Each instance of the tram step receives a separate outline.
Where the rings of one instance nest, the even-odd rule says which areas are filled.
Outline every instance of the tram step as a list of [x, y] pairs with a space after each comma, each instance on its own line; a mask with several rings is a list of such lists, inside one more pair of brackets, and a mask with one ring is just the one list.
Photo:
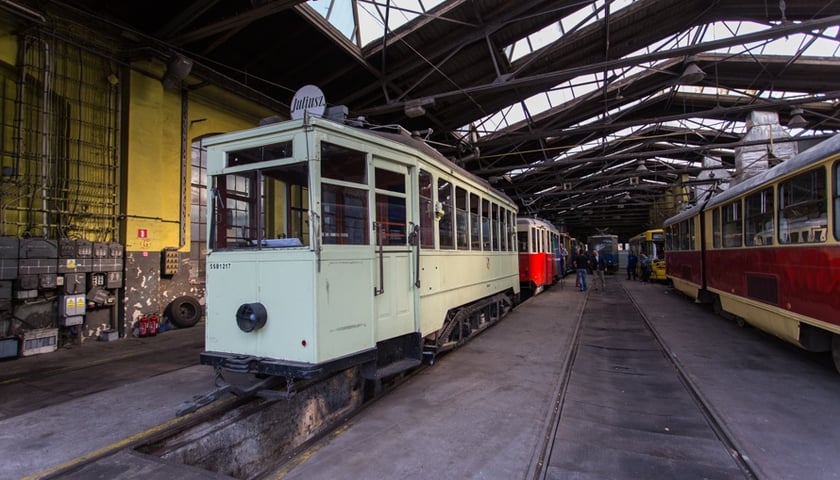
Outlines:
[[422, 363], [420, 359], [404, 359], [392, 363], [380, 368], [375, 371], [373, 376], [367, 379], [380, 379], [385, 378], [418, 366]]

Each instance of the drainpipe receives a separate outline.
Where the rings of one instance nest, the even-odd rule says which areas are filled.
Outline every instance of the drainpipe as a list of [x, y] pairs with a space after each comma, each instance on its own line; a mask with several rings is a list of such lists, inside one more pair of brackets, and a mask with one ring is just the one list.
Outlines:
[[188, 163], [190, 159], [190, 154], [188, 114], [189, 101], [188, 90], [182, 87], [181, 92], [181, 162], [180, 171], [181, 175], [179, 200], [180, 204], [179, 221], [179, 249], [185, 246], [186, 241], [187, 213], [190, 203], [185, 199], [187, 191], [187, 177], [190, 167]]
[[49, 214], [48, 209], [49, 151], [49, 139], [48, 135], [49, 127], [49, 96], [51, 89], [51, 74], [50, 53], [49, 46], [46, 41], [41, 40], [44, 55], [43, 62], [44, 67], [43, 80], [42, 113], [42, 130], [41, 134], [42, 142], [41, 161], [42, 191], [42, 200], [43, 218], [42, 233], [43, 239], [48, 237]]

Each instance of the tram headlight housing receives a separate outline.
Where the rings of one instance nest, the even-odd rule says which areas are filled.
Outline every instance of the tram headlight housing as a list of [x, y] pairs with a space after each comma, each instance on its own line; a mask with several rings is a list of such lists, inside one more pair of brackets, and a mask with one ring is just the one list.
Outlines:
[[267, 319], [267, 312], [264, 306], [258, 302], [242, 304], [236, 312], [236, 321], [239, 328], [244, 332], [248, 333], [263, 327], [266, 323]]

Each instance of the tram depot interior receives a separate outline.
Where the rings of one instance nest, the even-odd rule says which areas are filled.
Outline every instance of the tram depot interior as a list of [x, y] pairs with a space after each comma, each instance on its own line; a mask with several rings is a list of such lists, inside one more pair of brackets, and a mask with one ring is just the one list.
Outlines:
[[324, 105], [363, 125], [397, 125], [425, 140], [454, 163], [510, 196], [522, 217], [539, 217], [580, 240], [596, 234], [616, 235], [621, 243], [693, 205], [700, 198], [777, 164], [839, 131], [840, 2], [749, 0], [729, 3], [692, 0], [523, 1], [519, 0], [406, 2], [265, 0], [245, 2], [149, 2], [6, 0], [0, 2], [0, 129], [0, 359], [49, 353], [61, 347], [138, 335], [141, 320], [190, 326], [203, 303], [207, 229], [206, 138], [289, 118], [293, 94], [309, 84], [322, 92]]

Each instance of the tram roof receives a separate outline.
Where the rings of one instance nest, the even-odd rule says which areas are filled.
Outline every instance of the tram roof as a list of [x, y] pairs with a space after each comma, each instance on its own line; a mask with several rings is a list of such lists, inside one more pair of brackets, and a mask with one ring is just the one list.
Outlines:
[[775, 181], [784, 178], [793, 173], [805, 169], [814, 164], [826, 159], [840, 155], [840, 134], [832, 137], [767, 170], [729, 188], [711, 198], [706, 207], [719, 205], [757, 188], [771, 185]]
[[[255, 139], [259, 137], [279, 135], [291, 135], [309, 132], [311, 127], [337, 131], [352, 135], [358, 135], [372, 137], [379, 143], [392, 142], [402, 147], [408, 147], [415, 155], [420, 154], [443, 170], [469, 180], [477, 187], [490, 191], [497, 197], [515, 205], [514, 201], [505, 192], [495, 188], [485, 179], [474, 174], [447, 158], [421, 138], [414, 134], [396, 125], [384, 126], [374, 126], [370, 128], [340, 119], [334, 120], [307, 116], [306, 118], [265, 124], [258, 128], [224, 134], [216, 135], [205, 140], [205, 146], [209, 147], [233, 143], [238, 144], [245, 142], [254, 143]], [[220, 167], [211, 170], [219, 171]]]
[[[604, 229], [623, 238], [660, 225], [669, 214], [662, 204], [694, 201], [692, 187], [702, 171], [717, 168], [734, 169], [735, 148], [743, 145], [747, 115], [756, 110], [776, 112], [783, 127], [793, 120], [800, 126], [788, 128], [791, 140], [826, 138], [839, 130], [840, 3], [821, 0], [712, 2], [701, 0], [392, 0], [384, 3], [371, 0], [280, 0], [163, 2], [118, 2], [102, 0], [49, 1], [19, 0], [1, 5], [13, 17], [56, 33], [53, 14], [73, 19], [120, 40], [106, 45], [128, 61], [154, 57], [166, 62], [176, 52], [194, 60], [191, 89], [214, 83], [261, 102], [285, 116], [294, 92], [305, 84], [320, 86], [330, 105], [347, 105], [351, 117], [364, 116], [371, 124], [399, 124], [410, 131], [433, 129], [430, 138], [443, 155], [507, 193], [518, 204], [522, 215], [539, 215], [579, 238]], [[370, 25], [379, 26], [381, 33], [363, 36]]]

